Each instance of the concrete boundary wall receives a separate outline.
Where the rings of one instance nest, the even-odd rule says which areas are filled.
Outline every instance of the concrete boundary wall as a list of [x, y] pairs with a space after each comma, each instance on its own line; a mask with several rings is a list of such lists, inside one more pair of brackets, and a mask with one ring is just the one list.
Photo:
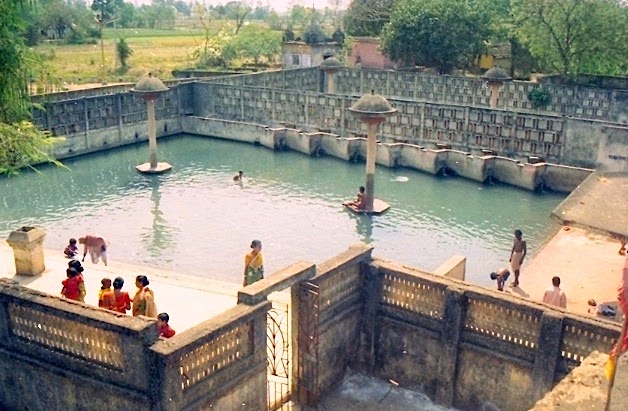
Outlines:
[[0, 281], [0, 405], [12, 409], [82, 409], [96, 403], [103, 410], [123, 409], [165, 411], [212, 409], [267, 409], [267, 315], [272, 303], [267, 300], [269, 293], [291, 287], [293, 373], [290, 397], [302, 404], [314, 406], [326, 392], [336, 387], [349, 368], [425, 392], [439, 404], [475, 411], [491, 404], [505, 411], [525, 410], [594, 351], [608, 352], [620, 334], [617, 324], [576, 315], [557, 308], [386, 261], [371, 258], [372, 247], [360, 243], [315, 268], [311, 263], [299, 262], [266, 279], [241, 290], [237, 306], [165, 341], [157, 339], [156, 320], [126, 316], [31, 290], [5, 278]]
[[362, 312], [362, 300], [363, 284], [362, 269], [371, 259], [372, 247], [362, 244], [350, 248], [345, 252], [317, 266], [316, 275], [309, 280], [296, 286], [293, 291], [293, 309], [298, 314], [295, 321], [297, 352], [294, 368], [293, 395], [297, 402], [308, 406], [317, 404], [322, 394], [338, 385], [343, 379], [347, 368], [357, 360]]
[[[467, 179], [482, 183], [490, 179], [531, 191], [546, 189], [558, 192], [568, 193], [575, 189], [593, 170], [545, 163], [530, 164], [509, 158], [489, 155], [476, 156], [464, 151], [449, 149], [430, 149], [417, 145], [402, 143], [381, 143], [377, 144], [376, 164], [391, 168], [404, 167], [436, 175], [446, 170]], [[327, 155], [347, 161], [353, 161], [366, 158], [366, 139], [361, 137], [343, 138], [330, 133], [310, 132], [287, 128], [271, 128], [263, 125], [212, 118], [187, 116], [182, 119], [182, 132], [243, 142], [258, 144], [271, 149], [289, 149], [308, 155]]]
[[272, 304], [268, 300], [252, 306], [239, 305], [166, 341], [158, 341], [150, 347], [152, 358], [152, 373], [155, 377], [153, 391], [158, 403], [154, 405], [154, 409], [168, 411], [207, 409], [239, 409], [264, 410], [267, 404], [266, 373], [266, 314]]
[[166, 341], [159, 340], [156, 319], [128, 316], [30, 290], [8, 279], [0, 279], [0, 405], [12, 409], [46, 410], [51, 409], [86, 409], [95, 404], [102, 410], [138, 410], [171, 411], [206, 409], [239, 409], [244, 402], [248, 409], [262, 410], [266, 408], [266, 314], [271, 304], [265, 301], [251, 306], [239, 305]]
[[527, 410], [548, 390], [593, 351], [608, 352], [618, 337], [620, 327], [609, 322], [580, 317], [546, 305], [434, 275], [386, 261], [374, 260], [366, 273], [364, 314], [361, 340], [360, 369], [380, 378], [393, 380], [406, 387], [422, 390], [440, 404], [466, 410], [479, 410], [491, 403], [499, 409], [511, 411]]
[[72, 302], [27, 289], [8, 279], [0, 279], [0, 353], [1, 361], [0, 376], [3, 386], [0, 390], [0, 404], [13, 409], [78, 409], [89, 403], [97, 403], [106, 410], [116, 410], [122, 404], [141, 410], [150, 410], [151, 398], [151, 382], [147, 377], [151, 365], [145, 354], [146, 347], [158, 340], [156, 320], [126, 316], [109, 312], [76, 302]]

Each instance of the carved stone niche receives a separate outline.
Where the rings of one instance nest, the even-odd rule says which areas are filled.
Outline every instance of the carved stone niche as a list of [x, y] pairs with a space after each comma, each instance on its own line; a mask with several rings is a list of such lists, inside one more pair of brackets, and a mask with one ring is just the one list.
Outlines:
[[16, 270], [16, 274], [21, 275], [30, 275], [32, 276], [41, 274], [45, 270], [44, 255], [44, 250], [43, 243], [46, 233], [42, 228], [24, 226], [10, 233], [6, 241], [13, 249]]

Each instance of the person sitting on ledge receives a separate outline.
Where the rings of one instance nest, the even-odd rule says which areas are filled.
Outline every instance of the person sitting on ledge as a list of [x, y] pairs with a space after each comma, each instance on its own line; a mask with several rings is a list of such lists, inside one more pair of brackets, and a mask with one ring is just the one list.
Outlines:
[[493, 272], [490, 274], [490, 278], [497, 281], [497, 287], [498, 291], [503, 291], [504, 287], [504, 285], [509, 277], [511, 272], [507, 269], [505, 268], [501, 268], [496, 271], [497, 272]]
[[243, 171], [240, 170], [233, 178], [233, 181], [239, 183], [243, 182]]
[[343, 205], [360, 209], [364, 208], [365, 202], [365, 188], [364, 186], [360, 186], [357, 195], [356, 200], [348, 202], [343, 203]]
[[173, 337], [177, 333], [168, 325], [169, 319], [169, 315], [166, 313], [160, 313], [157, 318], [159, 320], [157, 321], [159, 332], [159, 337], [165, 339]]

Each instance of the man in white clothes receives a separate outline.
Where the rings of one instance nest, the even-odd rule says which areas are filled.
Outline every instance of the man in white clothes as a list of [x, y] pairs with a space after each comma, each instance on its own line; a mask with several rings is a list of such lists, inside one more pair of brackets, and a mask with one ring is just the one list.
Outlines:
[[566, 296], [564, 292], [560, 288], [560, 278], [557, 276], [553, 276], [552, 281], [553, 287], [548, 288], [545, 292], [543, 299], [543, 302], [548, 304], [557, 306], [562, 308], [566, 308]]

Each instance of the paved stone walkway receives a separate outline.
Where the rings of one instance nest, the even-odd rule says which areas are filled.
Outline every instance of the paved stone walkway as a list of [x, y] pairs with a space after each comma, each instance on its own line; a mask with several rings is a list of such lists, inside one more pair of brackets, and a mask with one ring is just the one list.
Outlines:
[[[322, 398], [317, 409], [322, 410], [367, 411], [381, 411], [385, 410], [396, 411], [456, 411], [452, 408], [446, 408], [436, 405], [424, 394], [402, 388], [391, 382], [359, 374], [348, 375], [339, 387], [329, 393]], [[297, 404], [292, 410], [297, 411], [302, 409]]]
[[[571, 228], [567, 231], [561, 229], [533, 259], [524, 262], [520, 279], [520, 287], [514, 288], [506, 287], [506, 291], [519, 294], [537, 301], [541, 301], [545, 290], [551, 286], [551, 278], [556, 275], [561, 278], [561, 286], [567, 297], [567, 310], [577, 313], [587, 315], [589, 309], [588, 300], [593, 299], [598, 303], [609, 303], [616, 307], [617, 290], [621, 277], [625, 257], [618, 255], [619, 243], [604, 236], [592, 234], [578, 228]], [[621, 312], [614, 318], [608, 318], [617, 321], [621, 320]]]
[[[180, 333], [236, 305], [239, 285], [162, 270], [109, 261], [107, 268], [101, 263], [96, 265], [89, 261], [89, 255], [83, 264], [87, 295], [85, 300], [87, 304], [97, 305], [101, 278], [106, 277], [113, 279], [119, 275], [126, 280], [123, 291], [127, 291], [132, 298], [136, 291], [135, 276], [142, 274], [146, 275], [150, 282], [150, 288], [154, 291], [158, 312], [167, 312], [170, 316], [171, 327]], [[16, 276], [12, 250], [4, 241], [0, 241], [0, 277], [11, 278], [23, 285], [36, 290], [59, 296], [62, 287], [61, 281], [66, 278], [65, 272], [69, 260], [63, 257], [61, 250], [45, 250], [45, 272], [37, 276]]]
[[[608, 383], [604, 375], [605, 364], [609, 356], [605, 353], [594, 352], [591, 356], [586, 359], [581, 366], [575, 369], [566, 377], [549, 393], [533, 407], [530, 411], [603, 411], [606, 403]], [[610, 411], [626, 411], [628, 407], [628, 354], [624, 354], [620, 359], [613, 388]]]

